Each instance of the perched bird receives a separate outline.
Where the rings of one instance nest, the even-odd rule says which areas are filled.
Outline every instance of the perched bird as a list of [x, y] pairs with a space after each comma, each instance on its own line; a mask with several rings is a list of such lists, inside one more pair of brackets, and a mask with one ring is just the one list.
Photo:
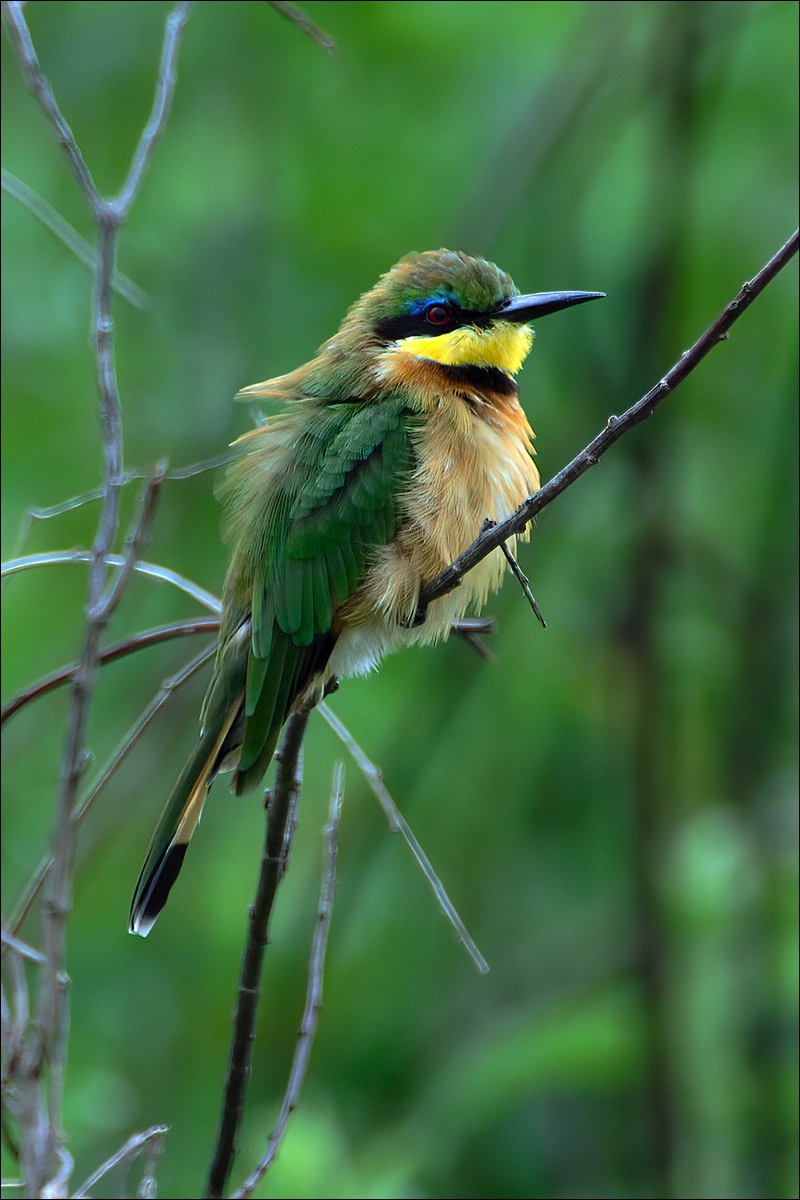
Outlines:
[[166, 901], [199, 820], [208, 789], [219, 771], [232, 770], [237, 794], [256, 787], [268, 767], [286, 717], [297, 707], [315, 703], [332, 680], [370, 671], [387, 652], [411, 643], [428, 643], [447, 637], [454, 620], [481, 606], [507, 569], [501, 550], [495, 550], [465, 577], [460, 587], [418, 612], [420, 590], [476, 539], [487, 516], [501, 521], [540, 486], [532, 448], [533, 433], [518, 400], [515, 378], [533, 344], [529, 320], [602, 296], [588, 291], [520, 295], [510, 277], [488, 261], [444, 250], [406, 255], [349, 309], [338, 333], [322, 346], [314, 359], [289, 374], [244, 389], [241, 398], [288, 400], [288, 412], [243, 436], [223, 486], [232, 556], [224, 587], [222, 618], [214, 671], [202, 709], [200, 740], [176, 783], [154, 835], [131, 905], [130, 931], [146, 936]]

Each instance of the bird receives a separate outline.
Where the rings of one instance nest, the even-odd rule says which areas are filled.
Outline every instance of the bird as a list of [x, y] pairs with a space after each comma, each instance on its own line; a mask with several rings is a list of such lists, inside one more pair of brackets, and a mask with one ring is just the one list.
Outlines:
[[233, 771], [232, 789], [239, 795], [256, 787], [269, 767], [283, 725], [292, 712], [315, 703], [341, 679], [370, 672], [385, 655], [402, 647], [445, 640], [455, 620], [481, 607], [508, 569], [499, 547], [465, 576], [459, 587], [424, 608], [419, 604], [421, 589], [475, 541], [487, 519], [502, 521], [540, 487], [531, 428], [519, 400], [516, 378], [534, 342], [529, 321], [604, 296], [598, 292], [566, 291], [520, 294], [509, 275], [485, 259], [444, 249], [406, 254], [349, 308], [339, 329], [308, 363], [289, 373], [242, 389], [237, 399], [285, 402], [285, 409], [234, 442], [234, 458], [218, 491], [225, 511], [224, 536], [231, 547], [213, 672], [201, 712], [199, 739], [171, 793], [154, 834], [132, 900], [129, 930], [147, 936], [176, 880], [214, 778], [222, 771]]

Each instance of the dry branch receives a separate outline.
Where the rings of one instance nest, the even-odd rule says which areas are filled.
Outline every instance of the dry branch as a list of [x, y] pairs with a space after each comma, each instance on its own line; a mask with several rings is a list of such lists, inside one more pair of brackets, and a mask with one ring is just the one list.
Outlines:
[[[139, 561], [165, 471], [161, 467], [151, 481], [123, 557], [112, 553], [119, 531], [120, 492], [130, 475], [124, 471], [122, 409], [116, 381], [111, 293], [118, 278], [115, 271], [117, 236], [140, 188], [171, 107], [179, 45], [192, 4], [178, 3], [167, 18], [153, 106], [118, 197], [105, 200], [99, 192], [37, 59], [20, 2], [3, 4], [5, 20], [23, 75], [43, 109], [95, 219], [98, 231], [93, 321], [104, 460], [100, 518], [92, 552], [32, 556], [11, 566], [16, 570], [50, 561], [89, 561], [91, 565], [86, 608], [86, 632], [80, 661], [31, 687], [13, 702], [12, 712], [59, 684], [71, 682], [70, 714], [62, 765], [52, 855], [27, 898], [46, 880], [47, 890], [43, 914], [43, 954], [16, 938], [14, 926], [3, 938], [10, 959], [15, 1011], [3, 1004], [3, 1033], [8, 1036], [18, 1092], [23, 1179], [31, 1194], [64, 1194], [72, 1163], [59, 1143], [68, 1021], [66, 937], [77, 829], [81, 816], [141, 732], [141, 721], [82, 808], [76, 802], [86, 763], [86, 732], [97, 671], [104, 662], [170, 637], [213, 627], [213, 620], [149, 631], [102, 651], [101, 637], [134, 571], [143, 571], [179, 586], [216, 611], [219, 601], [173, 573]], [[286, 867], [296, 815], [301, 747], [308, 714], [300, 712], [287, 722], [268, 814], [265, 851], [245, 956], [219, 1141], [209, 1183], [208, 1196], [222, 1196], [230, 1172], [244, 1100], [267, 929], [277, 889]], [[455, 588], [467, 572], [529, 522], [600, 459], [617, 440], [648, 416], [697, 366], [798, 250], [796, 232], [654, 388], [620, 417], [612, 416], [595, 439], [507, 520], [480, 535], [475, 543], [422, 591], [420, 608]], [[334, 794], [319, 924], [312, 951], [308, 997], [296, 1056], [280, 1117], [258, 1169], [237, 1195], [248, 1196], [270, 1164], [295, 1102], [305, 1067], [321, 995], [324, 949], [335, 870], [335, 815], [341, 799], [339, 786]], [[405, 834], [439, 899], [479, 966], [486, 967], [410, 831]], [[291, 4], [272, 5], [328, 49], [330, 40]], [[30, 1021], [22, 957], [32, 960], [39, 969], [34, 1021]], [[384, 792], [378, 769], [350, 746], [380, 799]], [[158, 1142], [163, 1131], [156, 1128], [123, 1146], [120, 1157], [138, 1150], [142, 1139]], [[116, 1155], [86, 1183], [84, 1191], [121, 1159]], [[394, 827], [403, 827], [402, 817], [381, 799]]]
[[175, 86], [175, 69], [181, 37], [191, 6], [187, 3], [177, 4], [167, 19], [153, 109], [117, 199], [104, 200], [96, 187], [70, 127], [62, 113], [36, 55], [21, 3], [9, 1], [2, 9], [9, 36], [25, 80], [42, 107], [96, 222], [98, 238], [92, 320], [92, 340], [95, 352], [103, 455], [103, 492], [100, 515], [91, 556], [83, 649], [71, 683], [71, 694], [52, 840], [52, 867], [48, 873], [42, 917], [43, 962], [38, 973], [35, 1016], [26, 1029], [16, 1063], [15, 1079], [20, 1136], [20, 1166], [27, 1194], [63, 1195], [72, 1164], [60, 1145], [69, 1017], [66, 939], [77, 838], [77, 796], [87, 762], [86, 737], [103, 632], [129, 580], [139, 552], [148, 535], [163, 474], [157, 470], [148, 487], [117, 576], [107, 583], [107, 561], [117, 536], [123, 472], [122, 406], [116, 380], [112, 297], [118, 232], [135, 198], [168, 115]]
[[600, 460], [607, 450], [626, 433], [653, 414], [657, 406], [683, 382], [715, 346], [726, 339], [732, 326], [797, 252], [799, 236], [797, 230], [751, 281], [746, 282], [720, 315], [660, 381], [620, 416], [610, 416], [604, 429], [569, 463], [504, 521], [480, 534], [476, 541], [437, 577], [423, 588], [419, 603], [422, 608], [453, 590], [468, 572], [511, 536], [520, 532], [550, 503]]
[[278, 887], [287, 867], [296, 820], [302, 776], [302, 742], [309, 716], [307, 709], [291, 714], [286, 724], [276, 756], [277, 770], [274, 788], [266, 794], [267, 810], [266, 837], [255, 901], [250, 910], [248, 934], [243, 961], [234, 1020], [234, 1033], [224, 1095], [223, 1108], [216, 1148], [210, 1171], [206, 1194], [209, 1200], [217, 1200], [224, 1195], [236, 1150], [236, 1140], [242, 1117], [246, 1088], [249, 1076], [256, 1014], [260, 993], [260, 979], [270, 920]]
[[337, 839], [344, 787], [344, 774], [342, 764], [336, 763], [328, 822], [324, 830], [325, 854], [317, 920], [309, 962], [309, 975], [305, 1006], [285, 1095], [275, 1127], [268, 1140], [265, 1152], [257, 1167], [242, 1187], [233, 1193], [234, 1200], [240, 1200], [251, 1195], [276, 1157], [285, 1135], [289, 1119], [296, 1108], [306, 1071], [322, 1005], [325, 956], [332, 915], [336, 877]]

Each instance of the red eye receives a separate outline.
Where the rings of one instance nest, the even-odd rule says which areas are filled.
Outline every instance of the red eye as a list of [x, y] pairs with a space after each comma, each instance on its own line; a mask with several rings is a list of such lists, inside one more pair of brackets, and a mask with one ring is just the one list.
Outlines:
[[443, 325], [449, 322], [451, 315], [451, 311], [448, 305], [441, 303], [433, 303], [425, 311], [426, 320], [433, 325]]

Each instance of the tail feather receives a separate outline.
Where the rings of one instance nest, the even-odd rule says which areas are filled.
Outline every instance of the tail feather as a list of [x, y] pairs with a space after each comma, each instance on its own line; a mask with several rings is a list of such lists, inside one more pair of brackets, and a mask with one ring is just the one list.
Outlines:
[[263, 665], [248, 665], [250, 623], [246, 622], [223, 645], [203, 710], [203, 733], [174, 787], [156, 829], [133, 896], [129, 925], [130, 931], [146, 937], [165, 904], [180, 871], [190, 841], [200, 819], [209, 787], [220, 770], [235, 769], [233, 787], [238, 795], [255, 787], [267, 770], [288, 712], [316, 679], [321, 677], [337, 637], [333, 632], [317, 635], [309, 646], [296, 646], [291, 635], [274, 626], [270, 653]]
[[189, 842], [200, 820], [208, 790], [224, 757], [226, 739], [239, 713], [241, 702], [232, 707], [221, 728], [214, 734], [213, 730], [204, 733], [177, 781], [156, 829], [134, 892], [130, 915], [129, 931], [146, 937], [164, 905], [181, 868]]

